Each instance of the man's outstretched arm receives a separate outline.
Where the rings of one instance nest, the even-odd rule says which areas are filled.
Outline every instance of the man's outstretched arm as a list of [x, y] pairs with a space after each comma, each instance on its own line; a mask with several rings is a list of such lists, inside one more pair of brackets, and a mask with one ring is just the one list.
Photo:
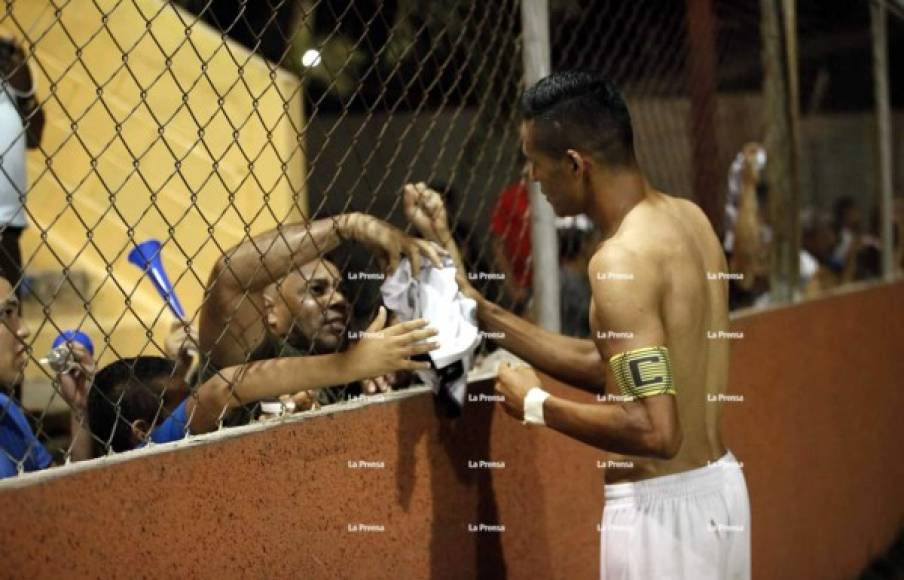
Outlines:
[[313, 221], [280, 226], [237, 245], [225, 252], [216, 263], [210, 276], [199, 322], [200, 348], [214, 366], [220, 368], [244, 361], [249, 348], [242, 339], [242, 328], [258, 322], [264, 317], [254, 305], [252, 299], [268, 285], [280, 279], [293, 270], [331, 251], [346, 239], [361, 243], [377, 254], [378, 258], [392, 270], [396, 267], [401, 255], [406, 255], [415, 264], [419, 263], [422, 254], [438, 263], [439, 259], [434, 249], [424, 242], [409, 237], [386, 222], [362, 213], [350, 213]]
[[569, 337], [546, 330], [486, 299], [468, 281], [458, 248], [455, 244], [446, 213], [446, 208], [441, 195], [423, 183], [405, 185], [403, 196], [405, 215], [423, 237], [442, 246], [454, 260], [459, 271], [458, 284], [463, 293], [477, 301], [477, 317], [482, 330], [502, 336], [493, 340], [500, 346], [544, 372], [569, 385], [595, 393], [603, 392], [605, 368], [592, 341]]
[[409, 371], [429, 369], [429, 363], [410, 359], [436, 349], [439, 345], [432, 339], [437, 333], [436, 329], [426, 327], [428, 322], [422, 319], [409, 321], [384, 328], [387, 320], [386, 308], [381, 308], [376, 318], [366, 330], [365, 337], [345, 352], [303, 357], [288, 357], [257, 361], [224, 369], [200, 386], [196, 393], [186, 401], [186, 416], [190, 418], [191, 433], [203, 433], [216, 429], [220, 419], [226, 411], [241, 405], [265, 399], [274, 399], [284, 395], [292, 395], [302, 391], [345, 384], [404, 370]]
[[[649, 376], [651, 372], [658, 374], [671, 374], [666, 351], [660, 350], [665, 344], [665, 334], [659, 311], [660, 286], [655, 268], [644, 264], [629, 251], [617, 248], [603, 251], [591, 260], [590, 273], [610, 271], [633, 272], [632, 280], [600, 280], [606, 276], [592, 276], [593, 298], [597, 323], [613, 331], [622, 338], [601, 341], [600, 354], [608, 359], [614, 356], [628, 357], [623, 377], [616, 378], [611, 368], [607, 365], [607, 380], [614, 385], [637, 373], [640, 380], [633, 383], [641, 398], [624, 402], [579, 404], [551, 395], [541, 403], [543, 420], [547, 426], [573, 438], [605, 451], [642, 456], [664, 458], [673, 458], [681, 447], [682, 435], [674, 392], [666, 376]], [[501, 369], [496, 388], [505, 398], [505, 411], [519, 419], [524, 417], [524, 401], [529, 391], [541, 383], [531, 368]]]

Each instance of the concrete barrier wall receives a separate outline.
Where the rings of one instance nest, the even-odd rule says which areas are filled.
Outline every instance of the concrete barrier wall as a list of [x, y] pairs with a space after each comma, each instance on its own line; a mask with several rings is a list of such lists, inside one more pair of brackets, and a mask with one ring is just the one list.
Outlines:
[[904, 284], [898, 283], [743, 318], [735, 326], [745, 334], [733, 350], [731, 372], [733, 390], [744, 395], [744, 403], [729, 403], [722, 422], [726, 440], [743, 462], [751, 498], [754, 578], [853, 578], [873, 556], [885, 550], [904, 521], [904, 470], [901, 448], [904, 420]]
[[[525, 428], [488, 402], [472, 402], [460, 420], [438, 417], [429, 394], [418, 394], [395, 402], [279, 426], [265, 431], [0, 490], [0, 577], [225, 578], [594, 578], [598, 569], [598, 531], [603, 495], [601, 453], [545, 429]], [[743, 462], [752, 498], [754, 578], [849, 578], [890, 541], [904, 514], [904, 465], [900, 460], [904, 326], [904, 284], [900, 283], [745, 317], [733, 324], [745, 336], [733, 348], [732, 384], [745, 401], [728, 403], [724, 426], [727, 442]], [[473, 396], [492, 394], [488, 382], [472, 385]], [[504, 468], [480, 468], [480, 461], [504, 462]], [[565, 388], [549, 381], [549, 390], [566, 393]]]

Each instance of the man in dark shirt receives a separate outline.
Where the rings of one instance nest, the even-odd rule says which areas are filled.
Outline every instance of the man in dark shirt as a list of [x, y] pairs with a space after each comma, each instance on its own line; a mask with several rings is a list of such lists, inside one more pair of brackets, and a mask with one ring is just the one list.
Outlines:
[[[210, 277], [200, 319], [201, 381], [215, 375], [219, 369], [253, 360], [265, 360], [282, 356], [321, 355], [345, 350], [349, 342], [348, 329], [352, 310], [340, 288], [342, 274], [334, 264], [323, 257], [345, 240], [356, 241], [371, 250], [388, 271], [394, 270], [403, 254], [417, 266], [425, 256], [436, 264], [441, 263], [437, 249], [428, 242], [410, 237], [386, 222], [365, 214], [351, 213], [313, 221], [282, 226], [253, 238], [228, 250], [215, 266]], [[364, 385], [364, 392], [388, 389], [384, 378], [370, 378]], [[341, 393], [326, 390], [317, 397], [321, 404], [334, 402]]]

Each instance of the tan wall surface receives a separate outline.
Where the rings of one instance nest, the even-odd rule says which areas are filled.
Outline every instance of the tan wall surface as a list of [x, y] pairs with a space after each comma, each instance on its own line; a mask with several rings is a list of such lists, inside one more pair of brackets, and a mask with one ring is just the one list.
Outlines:
[[[87, 471], [19, 488], [0, 488], [2, 577], [347, 578], [503, 578], [594, 578], [598, 568], [598, 523], [602, 504], [600, 453], [544, 429], [526, 429], [489, 403], [472, 402], [462, 420], [437, 419], [428, 394], [279, 427], [267, 431]], [[754, 577], [766, 579], [849, 578], [890, 541], [904, 514], [904, 465], [900, 460], [904, 326], [904, 282], [742, 318], [733, 327], [745, 334], [732, 351], [733, 392], [744, 395], [744, 403], [730, 403], [725, 418], [726, 441], [745, 465], [753, 512]], [[467, 524], [505, 524], [504, 533], [469, 533]], [[505, 461], [505, 469], [470, 469], [467, 461]], [[383, 461], [384, 469], [352, 469], [348, 461]], [[383, 532], [349, 531], [353, 524], [383, 525]], [[472, 394], [490, 393], [489, 383], [472, 388]]]
[[[40, 150], [29, 152], [27, 209], [31, 226], [22, 237], [23, 259], [32, 259], [25, 269], [58, 271], [68, 264], [89, 274], [92, 294], [90, 317], [82, 304], [53, 303], [49, 312], [54, 322], [37, 329], [38, 318], [33, 318], [36, 352], [43, 354], [59, 328], [80, 326], [93, 336], [103, 364], [110, 357], [136, 355], [147, 344], [146, 327], [155, 330], [160, 341], [170, 319], [152, 285], [125, 258], [134, 243], [153, 237], [165, 242], [162, 259], [189, 316], [199, 308], [209, 271], [221, 252], [244, 237], [246, 223], [253, 234], [268, 229], [304, 209], [303, 184], [304, 162], [298, 140], [302, 114], [300, 81], [292, 74], [276, 69], [187, 13], [162, 0], [75, 0], [62, 4], [58, 16], [50, 0], [31, 0], [12, 4], [10, 15], [0, 25], [0, 33], [32, 39], [35, 55], [30, 67], [48, 120]], [[103, 334], [109, 335], [116, 354], [103, 347]], [[38, 365], [29, 365], [29, 375], [39, 374]]]

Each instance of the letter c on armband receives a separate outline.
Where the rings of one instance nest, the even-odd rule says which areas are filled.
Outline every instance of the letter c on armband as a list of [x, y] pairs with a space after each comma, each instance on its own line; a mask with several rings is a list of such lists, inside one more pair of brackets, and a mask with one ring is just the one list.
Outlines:
[[631, 399], [639, 399], [664, 394], [676, 395], [668, 349], [664, 346], [646, 347], [617, 354], [610, 358], [609, 364], [620, 390], [622, 394]]

